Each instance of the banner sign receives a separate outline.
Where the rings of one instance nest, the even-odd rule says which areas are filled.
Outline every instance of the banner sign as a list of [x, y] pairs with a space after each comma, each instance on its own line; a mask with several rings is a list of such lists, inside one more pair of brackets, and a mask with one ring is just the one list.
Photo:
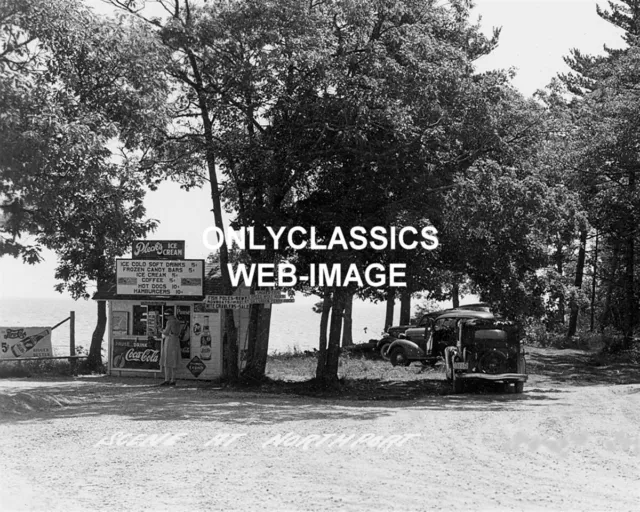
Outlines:
[[51, 335], [52, 329], [49, 327], [0, 327], [0, 358], [5, 359], [16, 359], [24, 357], [53, 357], [51, 341]]
[[185, 256], [185, 241], [152, 241], [138, 240], [133, 242], [132, 259], [149, 259], [182, 260]]
[[160, 370], [161, 339], [150, 338], [114, 338], [111, 366], [113, 370], [135, 370], [156, 371]]
[[249, 308], [253, 304], [275, 304], [296, 302], [294, 298], [290, 298], [278, 292], [277, 294], [269, 293], [257, 293], [253, 295], [234, 296], [228, 295], [209, 295], [205, 296], [204, 302], [211, 307], [223, 309], [240, 309]]
[[174, 297], [178, 298], [191, 297], [201, 297], [204, 292], [204, 260], [140, 260], [118, 259], [116, 270], [117, 284], [116, 291], [117, 295], [145, 297]]
[[203, 303], [194, 303], [193, 305], [193, 309], [194, 313], [200, 313], [202, 312], [217, 313], [219, 309], [205, 302], [201, 302]]

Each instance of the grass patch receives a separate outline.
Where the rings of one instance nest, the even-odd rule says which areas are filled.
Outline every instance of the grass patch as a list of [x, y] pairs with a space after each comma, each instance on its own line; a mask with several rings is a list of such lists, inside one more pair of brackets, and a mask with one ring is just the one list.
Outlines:
[[335, 387], [325, 389], [315, 379], [317, 357], [313, 352], [305, 353], [294, 352], [273, 354], [268, 357], [266, 371], [266, 379], [260, 383], [261, 391], [273, 393], [290, 393], [311, 396], [362, 400], [407, 399], [423, 395], [446, 394], [450, 387], [444, 378], [444, 366], [424, 367], [416, 363], [406, 367], [395, 367], [375, 354], [346, 352], [340, 355], [338, 370], [339, 381]]
[[22, 361], [20, 360], [12, 361], [14, 360], [7, 361], [0, 364], [0, 378], [18, 378], [40, 376], [73, 376], [72, 365], [68, 360], [62, 359], [56, 359], [54, 360]]
[[559, 332], [548, 330], [544, 324], [537, 322], [526, 327], [526, 335], [524, 339], [525, 344], [530, 346], [542, 348], [570, 349], [592, 351], [605, 351], [614, 352], [622, 345], [623, 334], [609, 327], [600, 332], [578, 331], [575, 336], [567, 337], [565, 332]]

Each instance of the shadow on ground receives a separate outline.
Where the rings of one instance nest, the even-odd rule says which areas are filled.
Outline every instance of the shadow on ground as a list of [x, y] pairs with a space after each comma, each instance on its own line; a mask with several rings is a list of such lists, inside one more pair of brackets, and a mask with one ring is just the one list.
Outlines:
[[528, 348], [527, 368], [529, 373], [543, 377], [548, 381], [570, 386], [611, 385], [636, 384], [640, 383], [640, 365], [623, 357], [617, 357], [613, 356], [605, 358], [588, 351], [575, 350]]
[[463, 395], [446, 395], [443, 381], [427, 381], [393, 383], [372, 381], [360, 382], [355, 388], [349, 384], [340, 396], [301, 396], [294, 386], [280, 385], [258, 390], [224, 389], [202, 383], [194, 384], [180, 383], [176, 388], [166, 388], [139, 382], [133, 383], [124, 378], [103, 377], [99, 378], [47, 382], [47, 386], [38, 386], [36, 382], [22, 382], [20, 389], [9, 391], [7, 387], [0, 388], [0, 410], [3, 422], [15, 422], [54, 418], [124, 416], [133, 421], [168, 420], [213, 421], [242, 424], [273, 424], [291, 421], [345, 419], [368, 420], [386, 416], [398, 409], [407, 408], [471, 411], [486, 411], [536, 406], [550, 401], [559, 400], [557, 396], [545, 394], [544, 390], [516, 395], [492, 394], [490, 389]]
[[177, 387], [158, 387], [159, 380], [102, 376], [29, 379], [0, 379], [0, 422], [16, 422], [55, 418], [78, 417], [124, 416], [133, 421], [166, 420], [216, 421], [241, 424], [269, 424], [303, 420], [359, 419], [368, 420], [392, 414], [398, 408], [489, 412], [493, 411], [518, 410], [552, 404], [564, 406], [563, 393], [571, 393], [577, 386], [631, 384], [640, 383], [640, 371], [636, 365], [622, 362], [597, 365], [590, 353], [575, 350], [529, 349], [528, 366], [530, 377], [523, 394], [504, 394], [501, 386], [491, 383], [478, 383], [461, 395], [452, 395], [450, 383], [437, 371], [418, 371], [414, 368], [406, 368], [408, 379], [363, 378], [344, 380], [338, 390], [326, 391], [316, 389], [307, 382], [266, 381], [259, 386], [248, 388], [227, 388], [204, 382], [181, 381]]

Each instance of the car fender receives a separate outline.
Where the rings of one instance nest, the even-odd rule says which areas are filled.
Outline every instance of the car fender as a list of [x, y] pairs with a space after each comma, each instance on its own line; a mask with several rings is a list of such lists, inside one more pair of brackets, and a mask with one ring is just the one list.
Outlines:
[[401, 347], [405, 352], [406, 356], [411, 359], [417, 359], [424, 358], [425, 354], [423, 350], [415, 343], [411, 341], [404, 339], [397, 339], [390, 345], [388, 353], [389, 353], [397, 347]]

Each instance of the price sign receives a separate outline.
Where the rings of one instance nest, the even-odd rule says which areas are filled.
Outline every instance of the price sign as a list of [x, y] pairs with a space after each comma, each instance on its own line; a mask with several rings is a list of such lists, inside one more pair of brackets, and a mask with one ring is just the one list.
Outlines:
[[137, 296], [190, 297], [202, 296], [204, 288], [204, 260], [133, 260], [118, 259], [117, 264], [117, 284], [116, 291], [117, 295]]

